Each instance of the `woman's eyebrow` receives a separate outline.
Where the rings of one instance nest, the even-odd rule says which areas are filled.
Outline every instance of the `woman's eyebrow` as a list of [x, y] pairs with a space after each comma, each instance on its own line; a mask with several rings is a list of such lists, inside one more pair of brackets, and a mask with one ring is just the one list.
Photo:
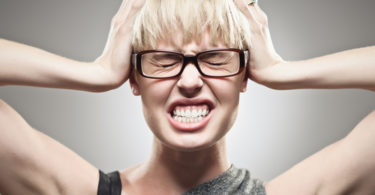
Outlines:
[[196, 55], [196, 54], [207, 51], [221, 49], [225, 49], [227, 48], [217, 47], [208, 47], [210, 48], [200, 49], [195, 49], [191, 51], [191, 54], [190, 52], [187, 54], [186, 51], [182, 50], [179, 50], [177, 51], [185, 55]]

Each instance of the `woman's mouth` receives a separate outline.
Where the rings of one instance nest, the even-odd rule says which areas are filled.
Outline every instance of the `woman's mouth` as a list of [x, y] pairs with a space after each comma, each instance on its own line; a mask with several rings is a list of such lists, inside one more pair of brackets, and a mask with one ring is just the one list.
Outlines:
[[176, 121], [178, 122], [187, 123], [194, 123], [202, 121], [205, 117], [209, 114], [210, 110], [208, 105], [202, 104], [202, 105], [182, 106], [176, 106], [171, 113], [172, 118]]
[[183, 131], [194, 131], [199, 130], [206, 126], [208, 123], [212, 114], [214, 108], [212, 103], [208, 102], [187, 102], [181, 103], [181, 102], [173, 105], [170, 110], [168, 118], [170, 123], [175, 129]]

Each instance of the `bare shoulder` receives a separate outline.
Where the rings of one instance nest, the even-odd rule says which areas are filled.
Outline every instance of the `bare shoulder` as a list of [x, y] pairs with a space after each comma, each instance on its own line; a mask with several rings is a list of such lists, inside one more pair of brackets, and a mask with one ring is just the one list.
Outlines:
[[[120, 175], [122, 184], [122, 195], [125, 194], [147, 194], [147, 191], [146, 193], [141, 190], [143, 189], [144, 191], [146, 185], [142, 184], [142, 176], [144, 176], [145, 172], [142, 166], [142, 164], [138, 164], [138, 165], [128, 168], [124, 170], [120, 171]], [[137, 186], [141, 186], [141, 187], [137, 187]]]
[[96, 194], [97, 187], [99, 176], [97, 169], [78, 155], [60, 143], [44, 134], [34, 129], [11, 107], [0, 99], [0, 154], [1, 158], [0, 167], [0, 193], [9, 194], [71, 194]]
[[375, 194], [375, 190], [374, 186], [375, 180], [375, 110], [368, 115], [344, 138], [337, 142], [330, 145], [313, 155], [294, 166], [287, 171], [266, 184], [266, 188], [267, 194], [273, 195], [274, 194], [355, 194], [368, 195]]

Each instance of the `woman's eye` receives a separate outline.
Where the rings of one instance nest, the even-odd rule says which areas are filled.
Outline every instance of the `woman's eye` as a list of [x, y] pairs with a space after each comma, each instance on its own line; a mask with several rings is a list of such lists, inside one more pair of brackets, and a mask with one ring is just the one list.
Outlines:
[[218, 66], [227, 65], [231, 60], [232, 59], [231, 56], [226, 54], [222, 52], [223, 53], [208, 53], [201, 56], [200, 56], [199, 60], [207, 65], [214, 66]]
[[226, 65], [230, 62], [227, 60], [220, 60], [216, 59], [214, 60], [204, 60], [200, 61], [207, 65], [212, 66], [221, 66]]
[[159, 68], [168, 68], [173, 66], [177, 64], [179, 62], [174, 62], [172, 63], [154, 63], [154, 67], [155, 66]]
[[215, 66], [219, 66], [226, 65], [226, 63], [224, 62], [206, 62], [210, 65]]
[[178, 63], [172, 63], [170, 64], [161, 64], [160, 67], [165, 68], [167, 68], [175, 65], [176, 64]]

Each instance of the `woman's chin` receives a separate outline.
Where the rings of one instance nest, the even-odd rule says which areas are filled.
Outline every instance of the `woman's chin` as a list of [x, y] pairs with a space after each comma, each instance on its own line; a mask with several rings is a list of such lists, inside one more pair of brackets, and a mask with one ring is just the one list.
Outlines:
[[163, 143], [166, 145], [166, 146], [176, 151], [187, 152], [193, 152], [203, 150], [208, 148], [215, 144], [216, 142], [215, 140], [203, 139], [201, 138], [203, 137], [197, 138], [193, 136], [189, 137], [183, 136], [185, 137], [179, 137], [178, 139], [174, 139]]

